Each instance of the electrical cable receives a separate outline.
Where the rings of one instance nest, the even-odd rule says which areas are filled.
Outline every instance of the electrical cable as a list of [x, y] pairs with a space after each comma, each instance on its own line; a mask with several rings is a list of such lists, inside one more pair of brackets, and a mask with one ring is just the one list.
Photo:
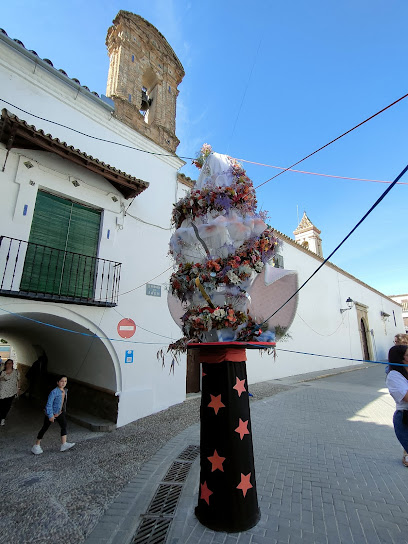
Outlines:
[[[76, 378], [81, 370], [88, 356], [96, 338], [92, 337], [90, 340], [89, 346], [84, 357], [75, 374], [72, 378]], [[103, 319], [104, 318], [107, 307], [105, 306], [103, 310], [102, 315], [97, 326], [98, 326], [98, 330], [99, 329]]]
[[233, 127], [227, 147], [227, 155], [228, 153], [228, 149], [233, 136], [235, 132], [236, 127], [242, 108], [248, 89], [256, 63], [261, 45], [263, 38], [264, 33], [262, 33], [254, 59], [248, 79], [244, 92], [235, 120]]
[[[149, 330], [144, 328], [136, 323], [134, 324], [139, 328], [146, 332], [168, 339], [174, 341], [174, 338], [163, 335]], [[123, 318], [126, 319], [127, 319], [124, 315], [119, 312], [116, 308], [113, 308], [114, 311]]]
[[[360, 126], [394, 105], [408, 96], [408, 93], [354, 127], [302, 159], [291, 166], [286, 168], [248, 160], [240, 158], [236, 160], [256, 165], [283, 170], [281, 172], [257, 186], [258, 188], [287, 171], [292, 171], [297, 173], [342, 179], [381, 183], [391, 183], [393, 182], [382, 180], [376, 180], [324, 174], [293, 169], [294, 166], [300, 163], [336, 141]], [[1, 101], [33, 117], [67, 129], [87, 137], [100, 141], [117, 145], [141, 152], [153, 155], [167, 157], [173, 157], [176, 155], [170, 154], [166, 154], [148, 151], [125, 144], [104, 139], [94, 136], [88, 134], [63, 124], [50, 120], [29, 112], [5, 100], [0, 97]], [[180, 156], [179, 158], [193, 161], [193, 157]], [[125, 211], [129, 208], [133, 201], [128, 206]], [[402, 182], [404, 185], [408, 183]]]
[[[167, 154], [159, 153], [141, 149], [130, 145], [105, 139], [88, 134], [58, 122], [47, 119], [29, 112], [7, 101], [0, 97], [0, 101], [1, 101], [17, 109], [22, 112], [40, 120], [53, 124], [72, 131], [92, 139], [103, 142], [112, 144], [152, 155], [166, 157], [176, 157], [176, 154]], [[194, 160], [190, 157], [184, 157], [180, 156], [179, 158], [187, 160]]]
[[400, 173], [395, 179], [392, 183], [382, 194], [366, 213], [347, 235], [340, 243], [320, 265], [305, 281], [274, 313], [266, 319], [263, 322], [255, 326], [257, 327], [265, 323], [280, 311], [290, 300], [296, 296], [300, 291], [317, 273], [337, 251], [351, 235], [378, 205], [385, 197], [395, 185], [398, 181], [408, 170], [408, 164]]
[[[298, 351], [284, 349], [282, 348], [274, 348], [278, 351], [281, 351], [291, 353], [306, 355], [314, 356], [319, 357], [335, 359], [345, 360], [364, 363], [368, 363], [388, 365], [390, 364], [389, 362], [379, 361], [366, 360], [344, 357], [334, 356], [318, 354]], [[392, 363], [393, 366], [399, 366], [408, 367], [408, 364]]]
[[281, 175], [295, 166], [299, 164], [317, 153], [343, 137], [356, 129], [380, 114], [407, 97], [408, 93], [395, 101], [374, 114], [369, 117], [355, 126], [334, 139], [329, 142], [323, 146], [319, 148], [293, 164], [284, 170], [257, 186], [255, 189], [257, 189], [265, 184]]
[[[299, 170], [290, 168], [286, 170], [285, 167], [276, 166], [257, 162], [251, 161], [245, 159], [239, 158], [234, 159], [238, 161], [260, 166], [293, 172], [297, 173], [331, 178], [349, 180], [356, 181], [373, 182], [378, 183], [391, 184], [392, 181], [385, 180], [381, 180], [362, 178], [351, 177], [335, 175], [314, 172], [306, 171]], [[398, 182], [399, 185], [408, 185], [408, 182]]]
[[[48, 327], [67, 332], [83, 336], [105, 340], [135, 344], [152, 345], [167, 345], [167, 343], [149, 342], [142, 342], [123, 339], [117, 339], [106, 337], [102, 337], [95, 334], [90, 334], [72, 330], [47, 323], [13, 312], [0, 308], [0, 310], [11, 315]], [[390, 364], [387, 362], [366, 360], [351, 358], [318, 354], [285, 349], [281, 348], [274, 348], [278, 351], [319, 357], [352, 361], [366, 363], [382, 364], [386, 365]], [[408, 366], [403, 364], [393, 363], [394, 366]]]
[[332, 333], [328, 334], [322, 334], [317, 331], [310, 326], [300, 315], [297, 311], [296, 314], [307, 327], [308, 327], [316, 334], [323, 337], [329, 337], [335, 334], [342, 325], [343, 325], [344, 321], [344, 317], [342, 316], [340, 324]]
[[62, 327], [31, 318], [5, 309], [0, 307], [0, 310], [8, 314], [48, 327], [66, 332], [88, 337], [95, 338], [102, 340], [107, 340], [117, 342], [121, 342], [134, 344], [153, 345], [167, 345], [167, 343], [151, 342], [147, 342], [135, 341], [123, 339], [118, 339], [100, 336], [95, 334], [85, 333]]
[[[397, 177], [363, 217], [335, 249], [285, 303], [280, 306], [271, 316], [261, 323], [262, 324], [269, 320], [289, 302], [310, 280], [324, 265], [343, 244], [389, 192], [408, 169], [408, 165]], [[308, 155], [267, 180], [256, 187], [259, 188], [292, 168], [330, 145], [341, 138], [380, 114], [407, 97], [408, 93], [395, 101], [355, 126]], [[31, 113], [5, 100], [0, 97], [3, 102], [21, 111], [38, 119], [57, 125], [85, 136], [96, 140], [117, 145], [138, 151], [147, 153], [152, 155], [174, 157], [172, 154], [163, 154], [144, 150], [125, 144], [120, 143], [90, 135], [57, 122], [49, 120]], [[147, 281], [139, 286], [123, 293], [118, 294], [121, 296], [137, 289], [148, 283]], [[98, 335], [90, 335], [76, 331], [69, 331], [74, 333], [94, 337]], [[153, 279], [158, 277], [172, 268], [170, 266], [167, 270], [161, 273]], [[68, 330], [49, 324], [49, 326], [63, 330]], [[190, 157], [179, 157], [183, 159], [194, 160]], [[23, 316], [19, 316], [32, 321], [37, 321]], [[122, 341], [124, 340], [109, 339], [109, 340]], [[2, 310], [8, 313], [13, 313], [6, 310]], [[130, 342], [133, 343], [142, 343], [140, 342]], [[37, 322], [46, 325], [45, 323]], [[131, 216], [136, 219], [138, 218]]]
[[169, 231], [173, 230], [173, 228], [171, 227], [166, 228], [159, 225], [148, 222], [130, 214], [129, 212], [125, 211], [125, 215], [130, 217], [144, 224], [151, 226], [153, 226], [162, 230]]
[[122, 296], [136, 290], [145, 285], [146, 285], [163, 274], [167, 272], [173, 268], [173, 265], [167, 269], [156, 276], [147, 281], [140, 285], [125, 292], [117, 294], [119, 295], [117, 296]]

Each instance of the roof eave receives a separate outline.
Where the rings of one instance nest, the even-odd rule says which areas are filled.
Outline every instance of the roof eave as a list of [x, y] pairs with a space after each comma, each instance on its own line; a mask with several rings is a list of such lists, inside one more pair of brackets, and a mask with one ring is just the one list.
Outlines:
[[102, 176], [110, 183], [127, 199], [135, 197], [148, 188], [149, 183], [131, 176], [93, 157], [88, 155], [73, 147], [48, 134], [47, 135], [41, 130], [37, 130], [34, 126], [30, 125], [5, 109], [3, 109], [0, 121], [0, 142], [6, 145], [7, 151], [12, 148], [29, 149], [36, 149], [48, 151], [83, 167], [92, 172]]

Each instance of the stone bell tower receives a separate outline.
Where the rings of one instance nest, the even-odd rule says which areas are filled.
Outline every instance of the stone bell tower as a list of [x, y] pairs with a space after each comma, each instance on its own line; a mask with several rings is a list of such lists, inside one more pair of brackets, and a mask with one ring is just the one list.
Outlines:
[[108, 31], [106, 41], [110, 63], [107, 86], [107, 96], [113, 100], [115, 105], [115, 117], [150, 139], [168, 151], [175, 152], [179, 142], [175, 134], [176, 100], [179, 92], [177, 88], [185, 74], [183, 67], [173, 50], [164, 37], [154, 26], [138, 15], [120, 10]]
[[295, 237], [295, 241], [307, 249], [317, 254], [318, 256], [323, 257], [322, 248], [322, 242], [320, 236], [321, 231], [315, 227], [306, 214], [306, 212], [304, 212], [303, 216], [298, 226], [294, 232]]

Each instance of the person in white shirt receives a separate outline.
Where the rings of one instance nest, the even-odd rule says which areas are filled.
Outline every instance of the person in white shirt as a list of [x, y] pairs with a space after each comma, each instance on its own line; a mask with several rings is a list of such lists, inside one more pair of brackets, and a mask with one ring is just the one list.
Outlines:
[[[386, 380], [386, 384], [392, 397], [393, 397], [396, 403], [396, 410], [393, 417], [394, 430], [398, 440], [404, 448], [404, 453], [402, 461], [404, 465], [408, 467], [408, 436], [408, 349], [408, 345], [395, 345], [389, 351], [388, 357], [389, 365]], [[398, 366], [400, 365], [407, 365], [407, 366]]]
[[20, 389], [19, 385], [20, 381], [20, 374], [18, 370], [13, 367], [13, 360], [7, 359], [5, 363], [4, 368], [0, 373], [0, 426], [5, 425], [7, 415], [11, 407], [13, 400], [19, 393]]

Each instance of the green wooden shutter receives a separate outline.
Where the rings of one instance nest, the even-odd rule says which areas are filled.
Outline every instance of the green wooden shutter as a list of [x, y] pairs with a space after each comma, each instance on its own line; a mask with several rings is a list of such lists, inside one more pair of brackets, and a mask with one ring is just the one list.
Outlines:
[[99, 239], [100, 219], [100, 211], [74, 203], [72, 203], [72, 210], [69, 231], [67, 237], [67, 250], [61, 284], [61, 295], [74, 296], [84, 298], [92, 298], [96, 266], [96, 258]]
[[20, 290], [84, 298], [93, 298], [94, 278], [99, 237], [100, 219], [99, 211], [44, 192], [38, 191], [31, 229], [23, 274], [20, 286]]

